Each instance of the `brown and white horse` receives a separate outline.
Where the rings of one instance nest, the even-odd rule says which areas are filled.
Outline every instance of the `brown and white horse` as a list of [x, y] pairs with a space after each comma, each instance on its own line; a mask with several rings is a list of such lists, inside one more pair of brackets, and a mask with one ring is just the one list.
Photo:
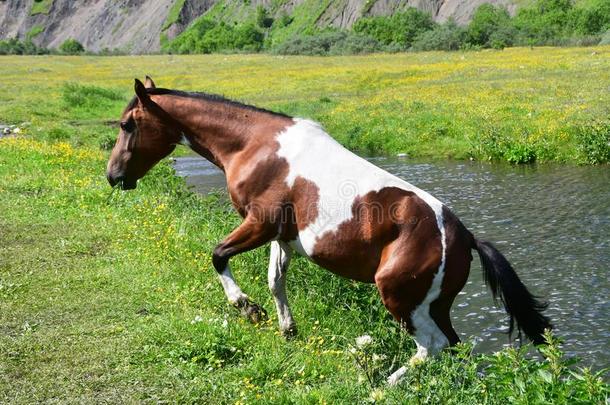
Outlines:
[[[107, 181], [124, 189], [134, 189], [138, 179], [179, 144], [186, 145], [215, 164], [225, 173], [231, 201], [244, 221], [213, 250], [213, 264], [229, 301], [255, 322], [265, 315], [262, 308], [250, 300], [234, 280], [229, 265], [231, 256], [271, 243], [268, 283], [276, 304], [281, 332], [289, 336], [297, 331], [286, 296], [285, 277], [293, 249], [333, 273], [355, 280], [376, 284], [386, 309], [414, 336], [418, 349], [411, 362], [416, 363], [460, 341], [450, 322], [450, 307], [468, 278], [473, 249], [479, 253], [486, 281], [495, 297], [500, 297], [510, 318], [510, 331], [514, 325], [536, 344], [544, 343], [543, 331], [551, 325], [541, 312], [546, 306], [530, 294], [506, 259], [491, 243], [477, 240], [450, 210], [430, 194], [379, 168], [342, 147], [317, 122], [290, 117], [227, 100], [218, 96], [156, 88], [148, 76], [145, 85], [136, 79], [134, 98], [122, 114], [119, 135], [107, 166]], [[403, 366], [388, 379], [394, 384], [406, 370]]]

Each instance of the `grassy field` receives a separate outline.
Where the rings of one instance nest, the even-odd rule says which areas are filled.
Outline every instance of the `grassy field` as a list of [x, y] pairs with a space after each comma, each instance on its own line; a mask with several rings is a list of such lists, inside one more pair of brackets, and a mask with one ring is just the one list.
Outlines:
[[[62, 402], [311, 403], [588, 403], [606, 403], [610, 391], [600, 374], [567, 363], [555, 342], [537, 360], [511, 348], [495, 354], [471, 354], [467, 343], [453, 356], [447, 354], [408, 371], [404, 384], [392, 389], [383, 384], [386, 377], [413, 354], [414, 344], [388, 316], [373, 286], [342, 280], [298, 257], [290, 267], [288, 292], [300, 330], [297, 338], [288, 342], [279, 335], [266, 277], [268, 247], [232, 259], [236, 276], [248, 294], [270, 311], [270, 322], [255, 326], [243, 321], [227, 303], [212, 267], [211, 248], [240, 221], [220, 194], [199, 197], [189, 192], [166, 161], [157, 167], [140, 184], [136, 192], [111, 194], [103, 174], [108, 152], [104, 150], [116, 133], [114, 123], [130, 94], [133, 77], [151, 73], [160, 85], [217, 92], [265, 106], [320, 119], [351, 147], [361, 138], [350, 138], [339, 130], [369, 122], [363, 135], [374, 136], [376, 126], [391, 125], [400, 114], [398, 100], [419, 100], [425, 107], [412, 113], [420, 124], [440, 119], [461, 101], [473, 115], [451, 113], [460, 126], [474, 125], [478, 113], [510, 103], [503, 97], [488, 98], [479, 88], [480, 105], [456, 89], [475, 95], [475, 84], [485, 86], [483, 65], [531, 51], [521, 50], [489, 53], [427, 54], [318, 59], [253, 56], [72, 58], [68, 57], [0, 58], [0, 122], [19, 124], [27, 120], [23, 136], [0, 139], [0, 403]], [[548, 85], [532, 80], [531, 98], [548, 117], [550, 129], [564, 113], [551, 107], [561, 104], [569, 125], [579, 125], [607, 108], [608, 93], [594, 90], [608, 85], [608, 48], [589, 49], [538, 50], [531, 55], [539, 64], [562, 60], [566, 67], [548, 72]], [[469, 140], [446, 137], [429, 141], [445, 151], [423, 148], [420, 154], [441, 157], [462, 147], [466, 157]], [[515, 91], [514, 80], [521, 68], [494, 69], [496, 77]], [[470, 78], [458, 74], [461, 57], [476, 59]], [[408, 140], [394, 135], [387, 137], [387, 152], [416, 151], [390, 145]], [[355, 338], [368, 333], [374, 341], [369, 347], [356, 347]], [[435, 92], [450, 92], [455, 100], [436, 101]], [[563, 96], [545, 94], [553, 85], [562, 88]], [[560, 149], [569, 155], [579, 150], [566, 142]], [[404, 76], [408, 70], [421, 79], [410, 82]], [[441, 68], [454, 73], [435, 76]]]
[[[150, 74], [161, 87], [212, 92], [290, 114], [317, 119], [324, 124], [331, 134], [348, 147], [367, 153], [406, 153], [413, 156], [509, 160], [513, 162], [550, 161], [593, 163], [610, 160], [610, 90], [610, 46], [587, 48], [517, 48], [500, 51], [442, 53], [438, 52], [346, 57], [286, 57], [257, 55], [82, 57], [5, 57], [0, 60], [1, 87], [0, 122], [10, 123], [31, 122], [33, 135], [94, 146], [115, 136], [114, 129], [104, 124], [107, 120], [116, 120], [126, 101], [133, 93], [133, 78]], [[85, 89], [70, 88], [67, 83], [95, 86]]]

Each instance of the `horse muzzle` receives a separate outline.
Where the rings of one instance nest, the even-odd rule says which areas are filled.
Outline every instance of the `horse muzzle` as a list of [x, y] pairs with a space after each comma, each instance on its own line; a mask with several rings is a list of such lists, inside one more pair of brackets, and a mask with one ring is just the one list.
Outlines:
[[124, 190], [131, 190], [136, 188], [137, 184], [137, 180], [132, 180], [127, 178], [123, 176], [119, 176], [115, 177], [108, 173], [107, 175], [107, 179], [111, 187], [115, 187], [118, 184], [121, 189]]

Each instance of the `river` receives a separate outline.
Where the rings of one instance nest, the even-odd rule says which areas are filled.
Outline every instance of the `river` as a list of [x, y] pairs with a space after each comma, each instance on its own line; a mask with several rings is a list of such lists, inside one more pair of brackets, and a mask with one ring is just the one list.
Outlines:
[[[473, 162], [440, 161], [428, 162], [397, 158], [375, 157], [369, 160], [388, 171], [429, 192], [449, 206], [469, 229], [480, 239], [492, 241], [506, 255], [530, 290], [550, 301], [547, 313], [555, 327], [555, 333], [564, 340], [563, 348], [568, 355], [582, 358], [582, 365], [598, 369], [610, 365], [610, 170], [608, 166], [527, 165], [519, 166]], [[495, 351], [507, 344], [507, 338], [501, 332], [506, 330], [506, 318], [502, 309], [494, 307], [489, 291], [483, 284], [478, 258], [473, 251], [475, 258], [467, 285], [457, 298], [452, 311], [453, 325], [463, 340], [475, 339], [478, 351]], [[176, 171], [201, 194], [225, 186], [223, 174], [203, 158], [195, 157], [176, 158]]]

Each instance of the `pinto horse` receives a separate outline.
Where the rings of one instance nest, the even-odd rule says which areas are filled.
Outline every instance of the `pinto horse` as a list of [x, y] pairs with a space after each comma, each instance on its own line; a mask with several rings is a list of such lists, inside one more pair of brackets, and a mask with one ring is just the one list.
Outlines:
[[[107, 177], [111, 186], [132, 189], [151, 167], [172, 152], [177, 144], [186, 145], [225, 172], [230, 200], [244, 221], [214, 248], [212, 260], [229, 302], [254, 322], [267, 314], [243, 292], [232, 276], [228, 259], [271, 242], [268, 282], [276, 304], [280, 329], [285, 336], [295, 335], [296, 327], [286, 296], [286, 275], [292, 252], [297, 252], [330, 271], [346, 278], [375, 284], [387, 309], [414, 338], [418, 350], [409, 363], [415, 364], [460, 341], [450, 321], [450, 307], [468, 278], [473, 249], [478, 252], [486, 281], [494, 297], [500, 297], [510, 318], [510, 334], [515, 326], [536, 344], [544, 343], [543, 331], [552, 326], [542, 312], [546, 307], [528, 291], [504, 256], [490, 243], [476, 239], [447, 207], [428, 193], [364, 160], [341, 146], [317, 122], [286, 116], [212, 95], [157, 88], [148, 76], [145, 84], [136, 79], [134, 97], [122, 114], [118, 138], [107, 165]], [[407, 368], [402, 367], [389, 377], [389, 383], [396, 383]]]

